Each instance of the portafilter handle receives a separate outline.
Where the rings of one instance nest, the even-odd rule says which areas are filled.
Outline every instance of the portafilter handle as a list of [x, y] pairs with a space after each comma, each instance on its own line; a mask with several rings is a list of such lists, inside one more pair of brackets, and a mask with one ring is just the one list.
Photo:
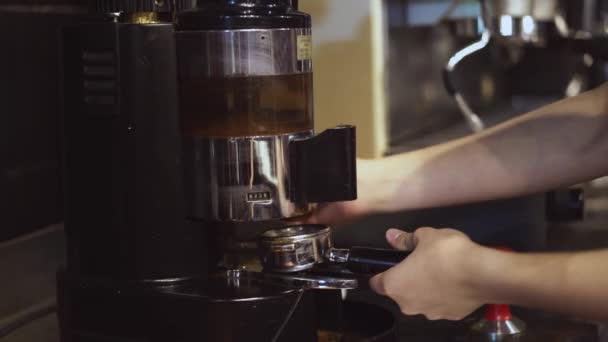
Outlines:
[[336, 264], [341, 264], [351, 272], [362, 274], [374, 274], [381, 273], [396, 265], [409, 256], [410, 252], [388, 249], [361, 247], [356, 246], [349, 249], [345, 249], [331, 248], [326, 251], [325, 257], [328, 262]]

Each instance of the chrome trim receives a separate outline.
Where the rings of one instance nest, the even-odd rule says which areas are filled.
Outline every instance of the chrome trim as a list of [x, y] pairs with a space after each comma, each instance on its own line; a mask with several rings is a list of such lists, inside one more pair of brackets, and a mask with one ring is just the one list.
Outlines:
[[[309, 269], [313, 267], [317, 264], [324, 261], [324, 256], [327, 250], [332, 247], [331, 234], [330, 228], [322, 225], [299, 225], [297, 226], [289, 227], [267, 231], [260, 237], [260, 250], [262, 257], [262, 263], [265, 270], [275, 272], [286, 273], [297, 272]], [[293, 232], [294, 235], [286, 234]]]
[[560, 6], [559, 0], [524, 0], [526, 1], [518, 0], [492, 0], [491, 2], [493, 15], [496, 17], [504, 15], [518, 17], [530, 16], [538, 20], [551, 20], [556, 14]]
[[516, 17], [508, 15], [501, 15], [501, 16], [493, 18], [492, 23], [493, 30], [492, 34], [498, 37], [502, 37], [511, 41], [523, 44], [527, 43], [540, 46], [545, 46], [547, 36], [550, 31], [549, 26], [553, 25], [553, 21], [540, 21], [531, 16]]
[[325, 257], [329, 262], [334, 263], [347, 263], [350, 255], [350, 251], [349, 249], [345, 249], [331, 248], [332, 249], [328, 249], [325, 253]]
[[154, 279], [147, 279], [143, 280], [144, 283], [157, 284], [167, 284], [172, 283], [181, 282], [192, 279], [192, 277], [180, 277], [176, 278], [172, 278]]
[[298, 133], [270, 136], [217, 138], [191, 137], [186, 139], [186, 168], [189, 173], [186, 186], [189, 196], [190, 213], [194, 218], [221, 221], [250, 222], [290, 218], [307, 215], [313, 209], [311, 204], [295, 203], [290, 200], [289, 144], [292, 140], [307, 138], [313, 135], [312, 130]]
[[180, 61], [180, 74], [189, 78], [204, 77], [214, 77], [276, 75], [312, 72], [312, 61], [310, 57], [311, 43], [311, 29], [297, 28], [299, 29], [258, 29], [214, 31], [185, 31], [176, 33], [177, 48]]
[[262, 281], [266, 280], [273, 281], [277, 281], [289, 286], [298, 287], [304, 289], [321, 289], [344, 290], [355, 289], [359, 286], [357, 279], [329, 277], [310, 275], [291, 275], [254, 272], [242, 270], [229, 270], [226, 274], [226, 278], [229, 286], [236, 287], [241, 287], [241, 280], [254, 279]]
[[296, 275], [298, 276], [291, 275], [273, 274], [265, 273], [266, 278], [281, 280], [291, 285], [303, 287], [305, 289], [320, 289], [341, 290], [356, 289], [358, 286], [358, 281], [355, 279], [330, 277], [307, 275]]
[[445, 81], [448, 87], [454, 89], [454, 93], [452, 94], [467, 124], [473, 133], [482, 131], [485, 127], [484, 123], [481, 119], [473, 110], [462, 95], [461, 93], [456, 90], [451, 79], [451, 75], [462, 60], [486, 48], [490, 42], [491, 36], [491, 31], [485, 30], [482, 34], [479, 41], [471, 44], [458, 51], [449, 59], [445, 68], [446, 76]]
[[489, 31], [485, 30], [481, 35], [480, 40], [465, 47], [458, 51], [451, 57], [450, 57], [446, 66], [446, 69], [450, 72], [454, 71], [459, 63], [464, 59], [469, 56], [474, 54], [483, 49], [489, 44], [491, 35]]
[[262, 239], [274, 242], [275, 243], [290, 243], [294, 241], [297, 241], [308, 238], [313, 238], [324, 235], [330, 234], [330, 228], [323, 225], [304, 224], [300, 225], [294, 225], [276, 229], [272, 229], [265, 231], [262, 235]]
[[485, 318], [475, 323], [471, 328], [474, 332], [474, 333], [485, 337], [489, 341], [500, 341], [503, 337], [519, 335], [526, 331], [526, 324], [517, 318], [513, 317], [513, 319], [501, 321], [492, 321], [485, 319]]

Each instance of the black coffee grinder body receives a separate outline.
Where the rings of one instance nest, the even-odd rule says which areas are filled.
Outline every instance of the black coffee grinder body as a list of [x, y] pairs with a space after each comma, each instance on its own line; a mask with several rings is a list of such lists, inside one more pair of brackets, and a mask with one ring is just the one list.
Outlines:
[[62, 341], [316, 341], [316, 325], [313, 293], [301, 288], [254, 279], [229, 277], [230, 269], [251, 267], [252, 243], [261, 231], [306, 217], [311, 212], [311, 203], [355, 199], [354, 127], [339, 127], [317, 136], [313, 135], [312, 86], [309, 16], [294, 9], [289, 1], [207, 1], [190, 10], [175, 8], [176, 4], [154, 1], [97, 3], [97, 10], [103, 12], [87, 23], [64, 30], [64, 105], [66, 234], [68, 239], [68, 264], [58, 275], [59, 312]]

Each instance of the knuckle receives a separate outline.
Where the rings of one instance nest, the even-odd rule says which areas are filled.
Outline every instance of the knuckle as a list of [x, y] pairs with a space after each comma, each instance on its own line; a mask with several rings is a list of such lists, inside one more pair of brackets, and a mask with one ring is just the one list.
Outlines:
[[419, 314], [419, 312], [410, 307], [406, 305], [400, 305], [400, 310], [402, 313], [403, 314], [407, 316], [413, 316]]
[[431, 321], [435, 321], [438, 320], [437, 315], [431, 314], [425, 314], [424, 316], [427, 320]]
[[427, 320], [436, 321], [441, 319], [441, 316], [437, 314], [433, 313], [427, 313], [429, 314], [425, 314], [425, 316]]
[[460, 314], [455, 314], [447, 316], [446, 319], [452, 321], [459, 321], [463, 320], [466, 316], [465, 314], [458, 313]]
[[450, 228], [443, 228], [442, 231], [446, 236], [455, 237], [459, 237], [463, 235], [463, 233], [457, 230]]
[[418, 236], [423, 236], [428, 234], [434, 231], [434, 229], [429, 227], [421, 227], [415, 230], [414, 234]]

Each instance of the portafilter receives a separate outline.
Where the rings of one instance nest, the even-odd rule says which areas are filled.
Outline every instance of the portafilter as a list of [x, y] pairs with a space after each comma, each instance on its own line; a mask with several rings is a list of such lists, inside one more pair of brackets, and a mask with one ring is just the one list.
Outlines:
[[411, 253], [403, 251], [356, 246], [348, 249], [333, 248], [330, 228], [324, 225], [308, 224], [303, 224], [268, 230], [263, 233], [259, 241], [259, 247], [262, 261], [265, 271], [285, 273], [290, 273], [310, 270], [320, 264], [328, 264], [334, 266], [338, 266], [356, 274], [374, 274], [383, 272], [405, 259]]

